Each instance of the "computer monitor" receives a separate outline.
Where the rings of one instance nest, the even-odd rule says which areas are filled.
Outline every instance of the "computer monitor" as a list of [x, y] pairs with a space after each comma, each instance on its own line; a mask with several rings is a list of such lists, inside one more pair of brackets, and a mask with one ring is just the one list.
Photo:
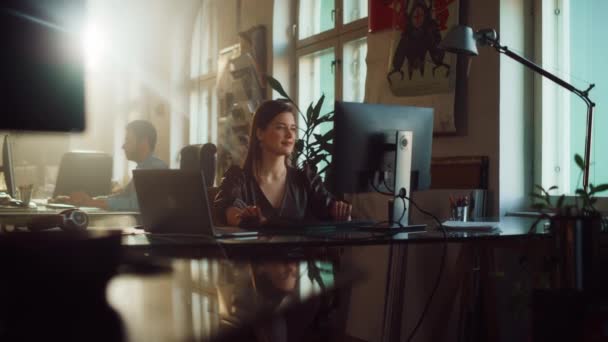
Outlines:
[[0, 130], [53, 131], [69, 132], [76, 131], [83, 131], [85, 127], [85, 95], [84, 82], [85, 76], [82, 37], [82, 24], [84, 20], [86, 0], [1, 0], [0, 5], [0, 42], [2, 42], [2, 52], [0, 56], [0, 98], [2, 117], [0, 121]]
[[430, 171], [432, 144], [433, 116], [433, 108], [394, 105], [354, 103], [335, 101], [334, 128], [335, 132], [332, 168], [330, 176], [330, 184], [333, 191], [337, 194], [373, 192], [376, 188], [383, 191], [399, 191], [394, 189], [397, 131], [409, 131], [413, 133], [413, 143], [411, 143], [411, 174], [410, 189], [406, 189], [408, 197], [413, 190], [423, 190], [429, 188], [431, 179]]
[[5, 135], [3, 143], [2, 154], [2, 163], [1, 170], [3, 174], [7, 192], [10, 196], [14, 198], [16, 194], [15, 180], [14, 175], [14, 170], [12, 156], [12, 145], [11, 147], [9, 136]]

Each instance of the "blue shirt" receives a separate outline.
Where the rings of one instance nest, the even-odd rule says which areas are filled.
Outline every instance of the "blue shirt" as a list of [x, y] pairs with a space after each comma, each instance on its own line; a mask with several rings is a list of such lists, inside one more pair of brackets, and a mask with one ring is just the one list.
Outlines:
[[[123, 190], [119, 193], [114, 195], [108, 196], [107, 203], [108, 210], [115, 211], [139, 211], [137, 196], [132, 180], [131, 180]], [[154, 155], [150, 155], [147, 159], [137, 164], [136, 169], [166, 169], [169, 167], [164, 162]]]

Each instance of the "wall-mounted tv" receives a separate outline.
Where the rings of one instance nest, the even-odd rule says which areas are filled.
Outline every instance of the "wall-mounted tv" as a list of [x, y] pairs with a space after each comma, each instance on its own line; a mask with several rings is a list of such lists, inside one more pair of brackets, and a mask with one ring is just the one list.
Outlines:
[[81, 35], [85, 17], [85, 0], [1, 0], [0, 5], [0, 75], [0, 130], [77, 132], [85, 129], [84, 55]]

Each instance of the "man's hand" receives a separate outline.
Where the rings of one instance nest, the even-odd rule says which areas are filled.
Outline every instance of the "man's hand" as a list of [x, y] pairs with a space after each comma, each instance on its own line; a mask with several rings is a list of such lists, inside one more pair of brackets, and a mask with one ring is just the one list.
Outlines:
[[58, 196], [54, 198], [49, 200], [50, 203], [59, 203], [68, 204], [76, 206], [88, 206], [92, 202], [92, 198], [87, 194], [83, 192], [75, 192], [67, 196]]
[[87, 206], [91, 203], [92, 199], [87, 193], [81, 192], [75, 192], [70, 195], [71, 201], [72, 201], [74, 205], [81, 206]]
[[337, 221], [351, 221], [352, 205], [342, 201], [333, 201], [330, 206], [330, 214], [332, 218]]

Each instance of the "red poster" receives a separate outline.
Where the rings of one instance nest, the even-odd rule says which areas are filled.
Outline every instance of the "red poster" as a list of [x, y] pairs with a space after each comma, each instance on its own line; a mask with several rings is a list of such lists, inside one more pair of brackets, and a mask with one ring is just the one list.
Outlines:
[[375, 32], [388, 29], [392, 29], [403, 30], [405, 25], [405, 9], [407, 0], [369, 0], [369, 32]]

